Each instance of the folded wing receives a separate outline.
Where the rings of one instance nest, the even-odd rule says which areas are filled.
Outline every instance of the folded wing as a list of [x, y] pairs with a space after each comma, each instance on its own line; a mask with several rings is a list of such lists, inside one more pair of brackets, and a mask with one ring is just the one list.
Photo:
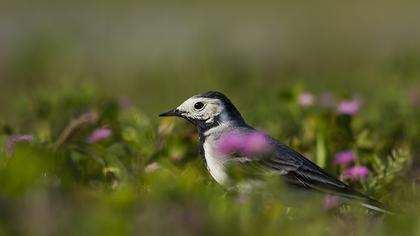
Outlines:
[[[314, 190], [342, 197], [359, 201], [368, 208], [383, 212], [385, 211], [383, 204], [361, 193], [354, 190], [344, 183], [322, 169], [314, 163], [306, 158], [304, 156], [285, 145], [267, 136], [272, 147], [272, 150], [268, 153], [257, 157], [239, 158], [242, 165], [261, 174], [265, 174], [269, 173], [270, 175], [277, 174], [283, 176], [288, 184], [310, 190]], [[245, 156], [240, 153], [234, 154], [238, 157]]]

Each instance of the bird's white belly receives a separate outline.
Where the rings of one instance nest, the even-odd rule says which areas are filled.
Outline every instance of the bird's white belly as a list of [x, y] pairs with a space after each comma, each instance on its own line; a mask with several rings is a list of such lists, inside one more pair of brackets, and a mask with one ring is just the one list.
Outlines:
[[203, 144], [203, 146], [205, 153], [205, 157], [207, 165], [207, 168], [211, 175], [219, 184], [224, 185], [225, 185], [228, 180], [228, 176], [226, 172], [226, 167], [225, 165], [227, 160], [218, 154], [216, 150], [207, 142]]

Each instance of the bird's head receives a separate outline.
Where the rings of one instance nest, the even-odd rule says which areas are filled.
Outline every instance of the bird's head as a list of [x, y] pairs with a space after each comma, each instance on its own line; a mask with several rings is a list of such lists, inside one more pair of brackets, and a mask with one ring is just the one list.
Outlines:
[[211, 128], [228, 122], [233, 125], [246, 125], [240, 113], [228, 98], [220, 92], [207, 92], [202, 94], [196, 95], [188, 99], [175, 109], [173, 109], [167, 112], [160, 114], [161, 117], [174, 116], [181, 117], [193, 123], [199, 130], [204, 131]]

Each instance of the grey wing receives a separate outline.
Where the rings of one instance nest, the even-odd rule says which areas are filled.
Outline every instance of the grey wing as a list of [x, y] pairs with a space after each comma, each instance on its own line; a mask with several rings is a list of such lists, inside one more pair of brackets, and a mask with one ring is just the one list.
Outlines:
[[[342, 197], [359, 201], [366, 207], [381, 212], [387, 212], [383, 204], [353, 189], [333, 176], [299, 153], [290, 148], [267, 135], [266, 136], [270, 143], [271, 151], [260, 156], [249, 157], [244, 153], [234, 153], [231, 157], [232, 163], [240, 163], [240, 171], [242, 171], [247, 175], [253, 176], [276, 175], [282, 176], [287, 183], [298, 187], [310, 190], [314, 190]], [[238, 131], [246, 133], [253, 132], [256, 130], [246, 127]]]
[[382, 204], [354, 190], [333, 176], [322, 169], [299, 153], [293, 150], [285, 145], [273, 140], [273, 144], [275, 148], [271, 154], [257, 160], [250, 161], [250, 163], [256, 169], [267, 171], [276, 173], [285, 177], [286, 182], [292, 185], [303, 188], [315, 190], [326, 193], [361, 201], [366, 201], [375, 206], [382, 208]]
[[322, 169], [311, 161], [307, 159], [299, 153], [282, 144], [278, 143], [272, 157], [265, 158], [260, 160], [260, 164], [266, 168], [281, 171], [286, 174], [284, 175], [289, 183], [302, 187], [338, 194], [343, 194], [358, 195], [362, 198], [362, 195], [353, 190], [348, 186], [333, 176]]

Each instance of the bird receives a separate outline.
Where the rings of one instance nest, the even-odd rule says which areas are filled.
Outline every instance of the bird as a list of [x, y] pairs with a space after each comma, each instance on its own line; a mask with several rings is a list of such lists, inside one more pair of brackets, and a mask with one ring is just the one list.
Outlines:
[[248, 125], [239, 111], [227, 96], [220, 92], [210, 91], [190, 97], [176, 108], [160, 114], [159, 117], [181, 117], [193, 124], [198, 129], [200, 154], [205, 163], [210, 174], [216, 182], [224, 186], [232, 186], [233, 178], [229, 168], [235, 164], [245, 170], [253, 170], [256, 176], [277, 176], [289, 186], [311, 192], [315, 192], [359, 203], [371, 211], [382, 213], [388, 213], [387, 208], [380, 202], [352, 188], [338, 179], [298, 152], [267, 134]]

